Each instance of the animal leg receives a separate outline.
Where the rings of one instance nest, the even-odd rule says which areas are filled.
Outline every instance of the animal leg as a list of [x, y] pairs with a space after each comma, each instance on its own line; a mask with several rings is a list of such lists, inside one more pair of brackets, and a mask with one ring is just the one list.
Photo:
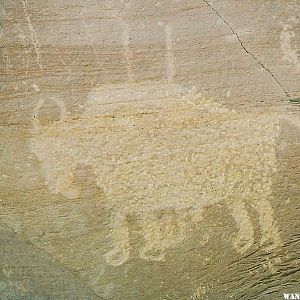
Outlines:
[[162, 229], [158, 220], [153, 220], [145, 219], [147, 220], [143, 220], [142, 227], [143, 225], [143, 234], [145, 241], [145, 245], [141, 248], [140, 253], [140, 257], [143, 259], [150, 261], [163, 261], [165, 257], [165, 255], [163, 251], [163, 246], [164, 242], [162, 234]]
[[254, 203], [254, 207], [257, 212], [259, 216], [259, 220], [262, 234], [262, 236], [260, 244], [265, 246], [269, 244], [270, 246], [266, 249], [267, 251], [276, 248], [282, 244], [282, 242], [280, 236], [274, 217], [274, 212], [272, 208], [268, 199], [257, 199]]
[[238, 232], [235, 238], [234, 239], [233, 245], [236, 250], [241, 253], [245, 252], [253, 245], [254, 241], [254, 230], [253, 225], [251, 221], [251, 219], [246, 209], [245, 203], [240, 200], [236, 200], [231, 202], [230, 201], [229, 208], [238, 228]]
[[105, 258], [107, 263], [113, 266], [118, 266], [124, 263], [129, 258], [130, 250], [130, 244], [129, 231], [126, 220], [126, 215], [122, 217], [119, 213], [117, 216], [115, 216], [114, 224], [110, 231], [110, 235], [113, 246], [111, 250], [106, 254]]

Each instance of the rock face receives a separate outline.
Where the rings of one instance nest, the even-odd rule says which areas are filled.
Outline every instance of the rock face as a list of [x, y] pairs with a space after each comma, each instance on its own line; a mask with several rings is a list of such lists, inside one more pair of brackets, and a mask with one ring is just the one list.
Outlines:
[[300, 3], [296, 1], [252, 1], [248, 3], [233, 1], [61, 1], [7, 0], [1, 4], [0, 18], [1, 58], [1, 84], [0, 131], [1, 138], [0, 191], [0, 224], [2, 242], [0, 248], [0, 299], [282, 299], [284, 293], [300, 292], [298, 267], [300, 246], [299, 236], [300, 156], [300, 60], [298, 51], [300, 42]]

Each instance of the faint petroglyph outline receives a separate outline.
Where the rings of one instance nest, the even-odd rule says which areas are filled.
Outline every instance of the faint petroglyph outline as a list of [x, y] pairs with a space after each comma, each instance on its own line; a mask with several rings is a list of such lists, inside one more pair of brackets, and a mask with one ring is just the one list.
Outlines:
[[171, 84], [174, 80], [175, 74], [175, 65], [174, 63], [175, 59], [175, 55], [173, 41], [172, 37], [173, 31], [173, 27], [170, 22], [165, 23], [161, 22], [158, 22], [158, 25], [163, 27], [164, 29], [165, 40], [166, 52], [166, 70], [167, 82]]
[[[128, 226], [126, 222], [126, 211], [123, 212], [117, 211], [110, 220], [112, 244], [113, 248], [106, 255], [106, 259], [109, 264], [116, 266], [120, 265], [127, 261], [130, 253], [130, 246]], [[160, 226], [160, 222], [152, 218], [151, 214], [146, 218], [146, 211], [143, 215], [145, 218], [140, 216], [141, 220], [145, 220], [144, 227], [145, 246], [141, 251], [141, 258], [156, 261], [164, 260], [164, 253], [167, 248], [178, 245], [177, 241], [182, 241], [182, 233], [178, 240], [174, 239], [173, 244], [167, 239], [168, 243], [166, 244], [164, 238], [160, 236], [162, 232], [156, 231], [150, 231]], [[233, 206], [230, 202], [229, 207], [233, 212], [231, 214], [235, 219], [239, 227], [236, 243], [234, 243], [236, 250], [242, 253], [246, 251], [253, 243], [253, 225], [242, 201], [237, 207]], [[273, 241], [275, 247], [280, 246], [280, 239], [275, 223], [272, 208], [267, 199], [255, 199], [255, 203], [252, 203], [259, 216], [263, 237], [260, 243]], [[63, 126], [60, 131], [66, 126], [68, 122], [67, 113], [64, 106], [61, 101], [55, 100], [61, 111], [61, 120], [54, 126], [58, 131], [60, 123]], [[220, 110], [228, 113], [227, 109], [223, 109], [215, 103], [207, 102], [204, 100], [199, 99], [199, 105], [204, 108], [208, 107], [212, 112]], [[50, 190], [55, 193], [63, 193], [66, 197], [77, 197], [72, 191], [69, 194], [66, 186], [63, 191], [59, 185], [54, 188], [49, 186]], [[195, 223], [200, 222], [202, 218], [196, 214], [187, 212], [186, 214], [180, 214], [187, 218], [191, 218], [195, 217]], [[180, 226], [188, 227], [185, 223], [185, 219], [180, 220], [179, 215], [176, 215], [176, 222], [180, 221], [179, 229], [185, 231]], [[33, 152], [37, 155], [42, 164], [46, 158], [43, 154], [39, 155], [36, 148]], [[35, 112], [36, 116], [45, 101], [39, 101]], [[160, 249], [160, 253], [154, 256], [146, 253], [156, 249]], [[65, 170], [67, 178], [64, 184], [68, 184], [70, 170]], [[152, 226], [149, 231], [147, 227], [152, 222]], [[40, 126], [37, 130], [41, 132], [42, 128]], [[85, 116], [89, 119], [93, 118], [90, 116]], [[48, 173], [52, 171], [44, 169]], [[269, 187], [269, 183], [266, 181], [267, 187]], [[167, 226], [170, 220], [167, 218]], [[95, 110], [91, 106], [91, 111]], [[133, 87], [133, 92], [135, 91], [135, 87]], [[97, 179], [99, 183], [102, 181]], [[112, 187], [108, 187], [109, 191]], [[171, 233], [171, 238], [174, 238]]]
[[[126, 221], [126, 213], [117, 211], [110, 221], [111, 228], [112, 248], [106, 255], [106, 259], [109, 264], [116, 266], [120, 265], [128, 260], [130, 252], [129, 230]], [[159, 221], [152, 219], [151, 213], [144, 225], [144, 229], [145, 245], [140, 254], [142, 258], [157, 261], [164, 260], [164, 251], [170, 247], [177, 245], [183, 239], [182, 234], [178, 241], [167, 240], [169, 245], [159, 242], [164, 240], [161, 236], [161, 232], [157, 231], [151, 232], [145, 228], [151, 221], [154, 229], [160, 225]], [[242, 253], [248, 249], [253, 243], [251, 239], [254, 231], [247, 227], [253, 228], [252, 224], [244, 205], [241, 204], [235, 207], [230, 207], [233, 212], [238, 211], [245, 217], [242, 219], [234, 213], [235, 220], [239, 227], [237, 241], [234, 245], [236, 249]], [[277, 235], [277, 229], [272, 227], [273, 223], [273, 212], [270, 205], [261, 206], [257, 202], [255, 206], [258, 213], [266, 214], [271, 221], [270, 225], [267, 219], [260, 215], [260, 222], [264, 233], [268, 234], [269, 230]], [[129, 49], [129, 25], [123, 21], [123, 20], [117, 13], [115, 18], [119, 19], [124, 26], [122, 35], [123, 39], [125, 61], [127, 54], [127, 75], [129, 82], [131, 76], [128, 71], [131, 71], [131, 67], [130, 52], [126, 53]], [[200, 99], [199, 104], [205, 108], [209, 107], [214, 112], [220, 109], [227, 112], [228, 110], [218, 106], [218, 103], [205, 102], [205, 99]], [[74, 191], [69, 192], [67, 189], [62, 190], [62, 186], [58, 185], [51, 189], [55, 193], [61, 193], [67, 197], [71, 198], [77, 195]], [[65, 109], [62, 103], [55, 101], [62, 111], [59, 123], [55, 122], [56, 125], [66, 125], [68, 121]], [[69, 171], [66, 176], [64, 184], [67, 185], [72, 182], [72, 175]], [[196, 214], [195, 216], [187, 214], [184, 217], [195, 219], [195, 223], [199, 222], [202, 218]], [[146, 253], [156, 249], [162, 250], [158, 255], [151, 255]], [[43, 162], [44, 158], [35, 151], [40, 161]], [[271, 240], [275, 242], [274, 237], [268, 235], [266, 240]], [[181, 226], [186, 227], [184, 218], [181, 220]], [[137, 92], [136, 87], [132, 85], [132, 93]], [[39, 101], [37, 112], [43, 104]], [[167, 36], [166, 32], [166, 48], [168, 48]], [[113, 186], [108, 186], [107, 189], [111, 190]], [[146, 238], [149, 232], [151, 238]], [[98, 185], [102, 181], [97, 179]], [[83, 116], [89, 111], [85, 110]], [[168, 89], [173, 87], [166, 85]], [[88, 120], [93, 119], [89, 115]], [[47, 173], [51, 175], [51, 170]], [[118, 85], [114, 87], [121, 88]], [[179, 230], [183, 230], [180, 226]], [[123, 104], [127, 101], [122, 101]], [[277, 246], [279, 245], [276, 239]], [[244, 244], [242, 247], [240, 244]], [[180, 218], [176, 215], [179, 220]], [[99, 97], [101, 98], [101, 93]], [[117, 256], [117, 258], [112, 257]]]
[[[131, 41], [130, 32], [130, 22], [126, 22], [120, 13], [116, 11], [114, 11], [113, 16], [121, 25], [122, 29], [122, 33], [123, 53], [123, 57], [126, 64], [126, 70], [127, 80], [130, 82], [134, 81], [134, 75], [132, 61], [132, 57], [133, 55], [130, 46], [130, 39]], [[130, 2], [128, 3], [124, 3], [126, 8], [130, 7]]]
[[132, 52], [130, 48], [130, 36], [129, 32], [130, 32], [129, 24], [120, 19], [121, 20], [122, 28], [122, 39], [124, 50], [124, 59], [126, 63], [126, 69], [127, 77], [128, 81], [134, 81], [134, 74], [131, 59], [132, 61]]
[[40, 70], [44, 70], [43, 69], [41, 62], [40, 48], [36, 32], [31, 22], [27, 9], [27, 4], [28, 6], [27, 0], [21, 0], [23, 9], [28, 26], [31, 36], [31, 38], [34, 49], [36, 56], [36, 61], [38, 66]]
[[64, 66], [65, 69], [68, 73], [67, 79], [65, 80], [69, 81], [70, 79], [70, 75], [71, 77], [72, 72], [70, 68], [66, 63], [60, 54], [57, 48], [56, 50], [57, 54], [61, 61]]
[[61, 100], [57, 99], [53, 97], [49, 97], [47, 98], [39, 99], [38, 103], [37, 104], [34, 109], [33, 122], [34, 126], [37, 126], [39, 122], [38, 115], [39, 112], [45, 101], [53, 101], [56, 103], [60, 110], [60, 114], [61, 113], [59, 122], [63, 122], [66, 118], [68, 114], [66, 108], [65, 103]]
[[294, 50], [292, 44], [292, 39], [296, 38], [295, 37], [295, 33], [293, 30], [293, 26], [289, 24], [292, 22], [293, 23], [298, 24], [299, 21], [295, 18], [290, 18], [288, 22], [287, 23], [281, 22], [280, 23], [281, 27], [282, 25], [282, 30], [280, 34], [280, 41], [281, 49], [283, 53], [283, 60], [289, 63], [290, 64], [295, 65], [297, 74], [298, 73], [300, 73], [300, 60], [298, 52], [295, 48]]
[[[85, 28], [85, 32], [86, 32], [85, 38], [88, 44], [92, 50], [94, 54], [95, 59], [98, 67], [103, 67], [103, 60], [101, 61], [100, 57], [94, 43], [93, 43], [91, 34], [90, 33], [90, 28], [85, 19], [81, 17], [83, 10], [81, 10], [79, 15], [80, 17], [80, 19], [83, 24]], [[82, 0], [81, 0], [81, 4], [84, 9], [87, 6], [83, 3], [86, 3]], [[94, 78], [92, 78], [92, 84], [94, 87]]]

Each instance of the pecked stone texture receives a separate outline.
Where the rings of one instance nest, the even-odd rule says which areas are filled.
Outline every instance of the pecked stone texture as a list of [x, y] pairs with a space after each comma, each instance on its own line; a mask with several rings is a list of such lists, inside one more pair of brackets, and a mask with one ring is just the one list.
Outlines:
[[1, 64], [0, 121], [1, 152], [0, 175], [0, 299], [277, 299], [281, 299], [286, 292], [299, 292], [299, 259], [300, 131], [299, 106], [300, 90], [299, 25], [300, 2], [296, 1], [200, 1], [89, 1], [6, 0], [1, 3], [0, 16]]

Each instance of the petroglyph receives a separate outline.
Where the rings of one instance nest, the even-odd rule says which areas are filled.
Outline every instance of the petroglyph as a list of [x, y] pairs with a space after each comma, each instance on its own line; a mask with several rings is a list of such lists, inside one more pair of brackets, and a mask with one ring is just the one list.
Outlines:
[[[295, 33], [293, 30], [293, 26], [288, 23], [281, 23], [283, 29], [280, 35], [280, 41], [281, 47], [283, 54], [283, 59], [289, 63], [290, 64], [295, 65], [296, 69], [296, 71], [300, 73], [300, 62], [299, 55], [297, 49], [293, 44], [293, 40], [295, 37]], [[300, 22], [295, 18], [290, 19], [290, 23], [298, 24]]]
[[167, 78], [167, 82], [172, 83], [174, 79], [175, 73], [175, 69], [174, 58], [175, 60], [174, 54], [174, 50], [172, 36], [172, 25], [168, 23], [166, 24], [161, 23], [163, 22], [159, 22], [159, 25], [164, 27], [165, 36], [166, 50], [166, 62]]
[[[101, 59], [99, 55], [96, 47], [92, 39], [93, 32], [91, 32], [91, 25], [87, 23], [87, 21], [81, 15], [85, 12], [86, 8], [85, 3], [84, 1], [81, 1], [81, 4], [84, 9], [83, 8], [80, 12], [80, 17], [82, 24], [83, 22], [83, 27], [85, 30], [85, 37], [88, 44], [93, 52], [95, 59], [99, 67], [103, 67], [103, 64], [101, 63]], [[62, 13], [67, 20], [68, 18], [64, 15], [63, 11]]]
[[126, 66], [127, 81], [131, 82], [134, 81], [134, 75], [132, 61], [133, 53], [132, 55], [132, 50], [130, 46], [131, 37], [130, 36], [130, 20], [124, 20], [123, 16], [124, 10], [128, 9], [130, 6], [130, 1], [128, 2], [122, 2], [123, 4], [123, 11], [119, 8], [120, 9], [115, 8], [113, 15], [113, 16], [117, 21], [122, 31], [123, 56]]
[[28, 24], [29, 32], [30, 30], [31, 38], [32, 42], [36, 56], [36, 61], [39, 68], [41, 71], [43, 68], [41, 62], [40, 48], [39, 45], [36, 32], [31, 22], [27, 9], [27, 4], [28, 6], [27, 0], [22, 0], [22, 4], [26, 20]]
[[131, 59], [132, 61], [132, 52], [130, 48], [130, 41], [129, 28], [129, 24], [125, 23], [126, 22], [121, 21], [122, 27], [122, 38], [124, 50], [124, 59], [126, 63], [126, 67], [127, 77], [128, 81], [133, 81], [134, 79], [134, 72], [133, 74]]
[[[253, 244], [255, 227], [247, 209], [251, 204], [257, 213], [261, 230], [261, 242], [274, 248], [280, 246], [281, 242], [270, 201], [272, 196], [272, 177], [276, 169], [275, 143], [279, 128], [279, 117], [277, 113], [263, 113], [237, 112], [209, 99], [203, 99], [196, 93], [174, 84], [163, 85], [146, 83], [144, 85], [124, 84], [103, 86], [92, 90], [85, 105], [85, 110], [79, 118], [75, 118], [67, 112], [62, 101], [55, 99], [41, 99], [38, 104], [34, 113], [31, 149], [40, 162], [48, 188], [52, 193], [61, 194], [70, 199], [79, 199], [84, 187], [76, 183], [75, 174], [78, 165], [90, 166], [93, 170], [96, 184], [103, 192], [103, 196], [99, 198], [99, 205], [111, 215], [109, 220], [111, 249], [106, 252], [106, 263], [115, 266], [121, 265], [128, 260], [131, 250], [129, 228], [127, 221], [129, 215], [134, 215], [139, 223], [144, 242], [140, 250], [140, 258], [155, 261], [164, 260], [167, 249], [176, 247], [189, 236], [191, 231], [203, 222], [203, 208], [219, 203], [227, 204], [231, 215], [234, 219], [238, 228], [233, 244], [236, 250], [243, 253]], [[46, 100], [55, 101], [61, 112], [60, 120], [45, 124], [39, 119], [39, 111]]]

